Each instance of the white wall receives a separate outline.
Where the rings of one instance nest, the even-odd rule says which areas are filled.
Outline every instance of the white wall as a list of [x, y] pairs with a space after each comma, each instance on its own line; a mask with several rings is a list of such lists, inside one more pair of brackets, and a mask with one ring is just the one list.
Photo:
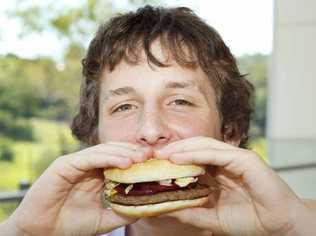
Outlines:
[[[316, 163], [316, 0], [275, 0], [274, 19], [274, 46], [270, 69], [268, 105], [268, 122], [269, 156], [272, 166], [282, 166], [313, 163]], [[316, 198], [316, 181], [316, 166], [306, 169], [296, 170], [280, 172], [280, 174], [294, 189], [298, 194], [304, 197], [312, 197]]]

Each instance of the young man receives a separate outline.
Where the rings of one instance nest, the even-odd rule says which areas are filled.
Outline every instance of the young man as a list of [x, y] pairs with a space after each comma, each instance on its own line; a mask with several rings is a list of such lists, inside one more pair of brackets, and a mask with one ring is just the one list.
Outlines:
[[[210, 235], [214, 234], [237, 235], [316, 235], [316, 229], [312, 222], [316, 212], [312, 208], [313, 202], [307, 203], [298, 198], [292, 190], [253, 152], [243, 148], [246, 143], [250, 116], [252, 112], [252, 86], [239, 72], [234, 58], [216, 31], [207, 25], [190, 10], [186, 8], [169, 9], [146, 6], [134, 12], [117, 16], [101, 27], [92, 41], [83, 64], [84, 79], [82, 84], [79, 114], [75, 117], [72, 127], [73, 134], [91, 147], [78, 152], [59, 157], [34, 184], [19, 207], [10, 218], [1, 225], [0, 230], [8, 235], [91, 235], [109, 233], [117, 228], [116, 235]], [[102, 209], [100, 197], [104, 182], [102, 168], [112, 167], [127, 168], [133, 163], [146, 161], [149, 158], [167, 159], [178, 164], [190, 163], [216, 167], [215, 177], [221, 190], [217, 200], [212, 195], [208, 206], [182, 210], [152, 218], [132, 219], [115, 214], [111, 209]]]

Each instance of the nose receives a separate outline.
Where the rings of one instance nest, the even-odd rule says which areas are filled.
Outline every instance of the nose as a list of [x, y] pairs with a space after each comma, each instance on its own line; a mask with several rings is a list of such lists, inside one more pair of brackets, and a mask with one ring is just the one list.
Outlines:
[[167, 124], [162, 115], [157, 112], [144, 112], [139, 120], [139, 128], [136, 135], [137, 142], [145, 146], [158, 146], [163, 145], [168, 143], [171, 137], [171, 130], [169, 129]]

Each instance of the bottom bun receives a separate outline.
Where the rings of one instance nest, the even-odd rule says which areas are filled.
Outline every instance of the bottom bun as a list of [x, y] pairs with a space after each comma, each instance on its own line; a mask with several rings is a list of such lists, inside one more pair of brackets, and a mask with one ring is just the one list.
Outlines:
[[146, 217], [156, 216], [165, 213], [177, 210], [186, 208], [202, 206], [208, 202], [208, 196], [200, 198], [189, 200], [184, 200], [172, 201], [154, 204], [145, 205], [137, 206], [130, 206], [122, 205], [114, 203], [110, 203], [111, 208], [117, 213], [123, 215], [135, 218]]

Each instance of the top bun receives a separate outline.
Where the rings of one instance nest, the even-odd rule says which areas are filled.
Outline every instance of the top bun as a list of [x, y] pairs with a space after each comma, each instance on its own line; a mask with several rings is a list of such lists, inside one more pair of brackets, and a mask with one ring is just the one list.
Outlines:
[[166, 160], [150, 159], [145, 162], [133, 164], [132, 166], [127, 169], [112, 168], [104, 170], [104, 174], [105, 178], [116, 182], [129, 184], [133, 183], [146, 182], [157, 181], [176, 178], [189, 177], [197, 176], [205, 174], [205, 170], [201, 166], [191, 165], [178, 165], [174, 164]]

